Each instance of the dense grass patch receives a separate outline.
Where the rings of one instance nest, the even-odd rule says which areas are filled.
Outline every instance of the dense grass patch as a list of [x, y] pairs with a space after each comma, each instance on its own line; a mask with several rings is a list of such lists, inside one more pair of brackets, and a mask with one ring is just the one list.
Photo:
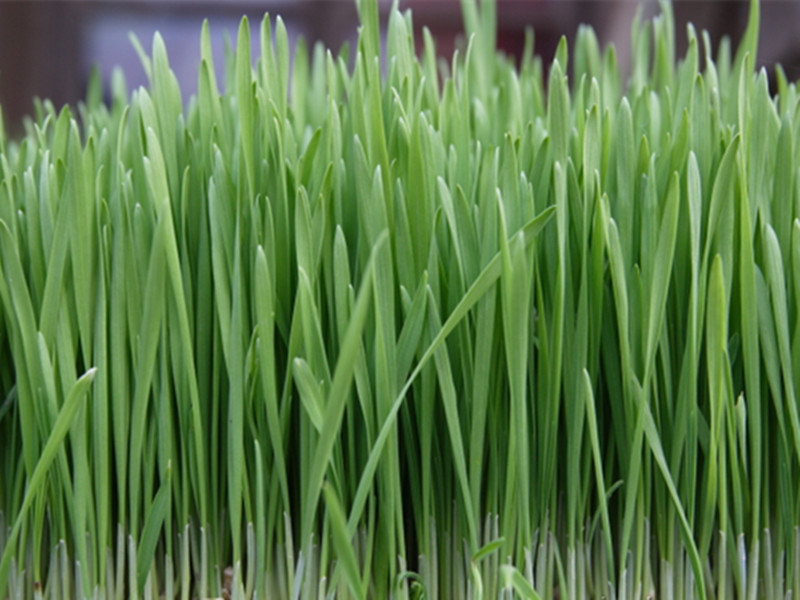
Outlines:
[[231, 596], [237, 598], [525, 597], [613, 598], [779, 598], [800, 592], [800, 178], [800, 105], [797, 87], [776, 69], [777, 95], [770, 94], [766, 72], [754, 72], [760, 6], [752, 1], [750, 23], [739, 49], [713, 48], [688, 25], [688, 52], [676, 60], [671, 5], [653, 22], [633, 24], [633, 71], [621, 74], [612, 48], [601, 49], [591, 29], [580, 29], [571, 51], [563, 39], [549, 67], [533, 54], [533, 33], [519, 65], [495, 52], [494, 2], [462, 0], [469, 43], [449, 64], [439, 64], [429, 34], [417, 59], [411, 15], [392, 11], [382, 57], [376, 1], [361, 0], [359, 44], [336, 55], [319, 46], [289, 48], [284, 23], [266, 17], [260, 26], [261, 55], [252, 62], [250, 24], [244, 19], [222, 83], [216, 81], [206, 24], [196, 98], [182, 99], [160, 36], [142, 57], [151, 85], [129, 93], [121, 77], [112, 81], [112, 102], [104, 105], [97, 81], [78, 110], [39, 102], [22, 139], [0, 141], [0, 597], [106, 598]]

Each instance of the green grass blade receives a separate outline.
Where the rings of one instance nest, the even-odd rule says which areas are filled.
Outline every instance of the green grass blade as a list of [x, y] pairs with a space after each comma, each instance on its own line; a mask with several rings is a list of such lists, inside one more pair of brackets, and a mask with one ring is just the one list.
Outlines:
[[345, 516], [339, 499], [330, 484], [326, 483], [323, 487], [324, 495], [332, 530], [333, 540], [339, 563], [345, 574], [345, 578], [350, 589], [355, 598], [366, 598], [363, 582], [359, 573], [357, 558], [354, 552], [350, 537], [347, 532]]
[[378, 241], [372, 252], [370, 263], [367, 267], [340, 350], [340, 354], [335, 367], [327, 400], [324, 417], [324, 428], [319, 437], [309, 470], [308, 481], [308, 496], [304, 499], [303, 512], [303, 539], [308, 541], [312, 528], [313, 517], [322, 488], [324, 476], [339, 429], [353, 375], [360, 337], [367, 320], [372, 284], [372, 261], [380, 246], [386, 242], [385, 234]]
[[97, 370], [92, 368], [77, 380], [68, 395], [45, 443], [35, 467], [29, 479], [24, 499], [11, 530], [6, 540], [6, 545], [0, 563], [0, 590], [6, 591], [7, 587], [9, 570], [16, 548], [16, 540], [19, 535], [27, 513], [45, 481], [50, 466], [67, 434], [87, 392], [91, 386]]
[[137, 589], [144, 591], [145, 583], [152, 567], [157, 543], [162, 534], [162, 527], [170, 509], [172, 499], [171, 492], [172, 470], [170, 465], [168, 465], [165, 476], [150, 506], [148, 507], [136, 554], [136, 575]]

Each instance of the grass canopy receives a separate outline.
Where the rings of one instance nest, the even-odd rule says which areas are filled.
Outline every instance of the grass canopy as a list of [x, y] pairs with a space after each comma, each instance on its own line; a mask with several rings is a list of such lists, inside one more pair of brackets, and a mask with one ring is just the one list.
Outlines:
[[[0, 597], [5, 598], [503, 598], [781, 598], [800, 593], [800, 95], [778, 67], [773, 95], [765, 71], [755, 71], [760, 4], [752, 0], [749, 25], [739, 48], [713, 47], [689, 25], [687, 54], [677, 59], [670, 3], [655, 20], [633, 24], [631, 73], [620, 72], [613, 47], [601, 49], [593, 30], [581, 27], [570, 50], [563, 38], [549, 66], [534, 55], [532, 31], [519, 63], [495, 51], [495, 2], [462, 0], [467, 46], [441, 63], [429, 31], [418, 44], [410, 12], [391, 11], [382, 42], [377, 0], [358, 0], [361, 27], [357, 45], [338, 54], [300, 41], [291, 51], [282, 19], [242, 22], [221, 83], [216, 80], [208, 22], [202, 28], [197, 96], [182, 98], [161, 37], [141, 56], [150, 85], [130, 92], [116, 75], [107, 105], [96, 80], [78, 108], [38, 101], [21, 139], [0, 138]], [[252, 34], [260, 39], [260, 56], [250, 56]]]

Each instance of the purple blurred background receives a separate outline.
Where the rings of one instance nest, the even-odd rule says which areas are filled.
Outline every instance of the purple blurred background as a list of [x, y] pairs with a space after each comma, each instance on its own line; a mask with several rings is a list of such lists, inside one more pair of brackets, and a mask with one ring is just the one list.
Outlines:
[[[115, 65], [122, 68], [130, 90], [147, 82], [144, 72], [127, 34], [133, 31], [149, 52], [153, 34], [158, 29], [166, 42], [171, 65], [180, 81], [185, 101], [196, 89], [196, 71], [199, 58], [199, 34], [203, 18], [210, 20], [217, 69], [221, 67], [225, 35], [234, 42], [239, 19], [245, 13], [256, 26], [265, 12], [283, 17], [292, 40], [301, 34], [309, 43], [318, 40], [337, 50], [345, 40], [355, 40], [357, 17], [354, 0], [0, 0], [0, 98], [8, 131], [19, 132], [22, 116], [32, 112], [32, 97], [50, 98], [57, 107], [83, 99], [90, 69], [96, 63], [106, 83]], [[592, 24], [602, 45], [614, 41], [621, 65], [628, 65], [630, 26], [638, 5], [646, 18], [660, 12], [656, 0], [497, 0], [499, 46], [511, 55], [521, 52], [526, 25], [535, 28], [536, 51], [548, 62], [562, 33], [572, 40], [580, 23]], [[770, 66], [781, 61], [790, 80], [800, 79], [800, 3], [796, 0], [763, 0], [758, 64]], [[678, 56], [684, 53], [687, 21], [693, 22], [698, 32], [707, 28], [715, 47], [723, 33], [730, 35], [736, 44], [746, 25], [748, 4], [745, 0], [678, 0], [674, 3]], [[412, 8], [417, 34], [425, 25], [435, 34], [440, 55], [449, 57], [463, 28], [459, 0], [399, 0], [400, 9]], [[391, 4], [391, 0], [379, 0], [383, 25]], [[258, 35], [253, 35], [255, 55]]]

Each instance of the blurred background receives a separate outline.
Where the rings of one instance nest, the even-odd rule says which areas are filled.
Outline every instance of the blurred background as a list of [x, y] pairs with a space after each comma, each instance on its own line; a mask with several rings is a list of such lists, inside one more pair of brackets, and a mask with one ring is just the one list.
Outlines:
[[[122, 68], [130, 90], [147, 82], [144, 71], [128, 35], [134, 32], [149, 53], [154, 32], [159, 30], [165, 41], [171, 64], [181, 84], [184, 100], [195, 91], [201, 23], [205, 17], [210, 21], [217, 69], [222, 63], [225, 36], [234, 41], [240, 17], [246, 13], [255, 27], [265, 12], [283, 17], [292, 42], [300, 34], [312, 43], [318, 39], [336, 51], [346, 40], [355, 41], [357, 18], [354, 0], [0, 0], [0, 98], [7, 130], [12, 134], [20, 131], [21, 117], [32, 112], [32, 97], [50, 98], [58, 108], [65, 103], [75, 103], [84, 97], [90, 69], [96, 64], [106, 84], [115, 65]], [[628, 65], [631, 22], [639, 4], [646, 18], [660, 12], [656, 0], [497, 0], [499, 47], [511, 55], [521, 53], [527, 25], [535, 28], [535, 52], [549, 62], [562, 33], [572, 40], [580, 23], [592, 24], [602, 45], [613, 41], [622, 65]], [[763, 0], [758, 63], [769, 68], [776, 62], [782, 63], [790, 81], [800, 79], [800, 0]], [[723, 35], [730, 35], [735, 44], [745, 29], [748, 10], [747, 0], [675, 0], [674, 5], [678, 56], [684, 55], [687, 21], [693, 22], [698, 32], [707, 29], [715, 46]], [[412, 8], [417, 35], [425, 25], [435, 34], [439, 54], [449, 58], [462, 31], [460, 0], [399, 0], [400, 9]], [[392, 0], [379, 0], [384, 24]], [[255, 57], [258, 34], [253, 36]]]

